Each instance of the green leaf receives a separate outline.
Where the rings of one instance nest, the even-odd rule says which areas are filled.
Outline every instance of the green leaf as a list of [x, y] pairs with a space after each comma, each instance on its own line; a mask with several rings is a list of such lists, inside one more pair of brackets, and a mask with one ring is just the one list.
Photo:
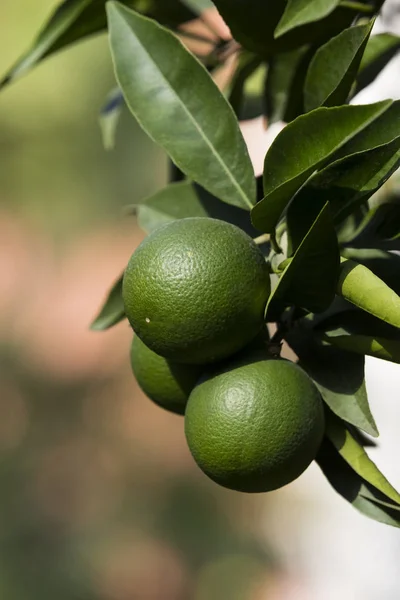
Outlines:
[[138, 223], [141, 228], [149, 234], [158, 227], [174, 220], [189, 217], [207, 217], [208, 215], [199, 198], [192, 183], [186, 181], [178, 183], [172, 183], [150, 197], [138, 203], [137, 210]]
[[299, 365], [311, 376], [318, 388], [322, 397], [331, 410], [342, 419], [364, 431], [374, 437], [378, 437], [378, 431], [369, 407], [364, 376], [364, 357], [356, 354], [323, 344], [308, 330], [297, 329], [290, 332], [285, 338], [299, 359]]
[[399, 277], [400, 269], [400, 256], [396, 254], [377, 249], [343, 248], [342, 255], [347, 258], [355, 261], [365, 266], [387, 284], [391, 289], [395, 291], [397, 295], [400, 295], [400, 281]]
[[238, 123], [231, 108], [203, 66], [184, 47], [174, 35], [156, 23], [114, 2], [109, 2], [107, 6], [109, 21], [111, 47], [117, 79], [128, 106], [146, 132], [165, 149], [172, 159], [183, 172], [225, 202], [244, 208], [250, 208], [255, 201], [256, 191], [254, 172]]
[[[56, 9], [30, 48], [17, 62], [6, 75], [0, 83], [0, 88], [27, 71], [47, 55], [63, 46], [76, 40], [81, 36], [74, 32], [75, 24], [83, 20], [86, 21], [85, 16], [90, 10], [92, 0], [65, 0]], [[87, 29], [90, 34], [93, 28], [87, 22]], [[60, 43], [63, 38], [67, 38], [64, 44]]]
[[361, 106], [346, 106], [330, 108], [320, 108], [305, 115], [300, 116], [284, 128], [274, 141], [266, 155], [264, 171], [264, 187], [265, 197], [252, 209], [252, 219], [254, 226], [264, 232], [271, 233], [276, 225], [282, 213], [292, 197], [312, 174], [316, 170], [322, 168], [339, 149], [387, 110], [391, 105], [392, 101], [385, 101], [379, 103]]
[[289, 31], [299, 26], [318, 21], [332, 13], [339, 4], [341, 0], [315, 0], [310, 2], [310, 0], [288, 0], [284, 13], [275, 31], [275, 36], [277, 39]]
[[104, 105], [101, 110], [99, 120], [104, 148], [107, 150], [112, 150], [115, 146], [116, 130], [119, 122], [124, 102], [122, 94], [118, 87], [112, 90], [107, 97]]
[[352, 436], [344, 424], [334, 415], [328, 413], [326, 421], [326, 435], [338, 451], [340, 455], [351, 467], [356, 473], [380, 492], [385, 495], [393, 502], [400, 505], [400, 494], [396, 491], [382, 474], [374, 463], [368, 456], [364, 449]]
[[320, 106], [334, 106], [344, 104], [348, 97], [353, 84], [356, 78], [363, 54], [373, 27], [374, 21], [368, 24], [350, 27], [337, 35], [317, 50], [310, 64], [304, 88], [304, 101], [306, 111], [310, 111]]
[[374, 487], [363, 480], [349, 465], [340, 455], [329, 440], [325, 439], [321, 447], [317, 457], [317, 462], [326, 477], [334, 489], [360, 512], [372, 519], [382, 523], [396, 527], [400, 527], [400, 516], [398, 512], [398, 505], [386, 500], [386, 496], [379, 493]]
[[339, 159], [311, 177], [296, 196], [295, 202], [304, 206], [308, 203], [317, 201], [322, 202], [329, 202], [335, 223], [340, 223], [359, 206], [367, 200], [387, 181], [400, 165], [400, 137], [384, 145]]
[[206, 10], [214, 7], [213, 1], [209, 0], [182, 0], [183, 4], [187, 5], [191, 10], [197, 14], [201, 14], [202, 13]]
[[309, 310], [313, 312], [322, 312], [330, 305], [335, 296], [340, 263], [340, 257], [338, 243], [327, 203], [316, 217], [309, 230], [297, 249], [293, 257], [281, 275], [279, 282], [268, 302], [266, 310], [267, 320], [274, 320], [279, 311], [280, 307], [292, 304]]
[[303, 83], [311, 57], [310, 51], [307, 46], [292, 51], [275, 55], [271, 59], [269, 63], [266, 81], [266, 115], [269, 123], [273, 123], [279, 121], [291, 121], [303, 112], [303, 100], [302, 93]]
[[352, 260], [343, 259], [340, 270], [340, 274], [337, 289], [337, 293], [349, 302], [389, 324], [395, 327], [400, 327], [400, 297], [367, 267]]
[[117, 324], [125, 318], [125, 311], [122, 296], [122, 284], [123, 276], [122, 274], [112, 287], [104, 304], [100, 312], [91, 325], [91, 330], [102, 331], [106, 330]]
[[339, 348], [364, 355], [368, 355], [393, 362], [400, 363], [400, 330], [387, 324], [373, 316], [358, 309], [353, 309], [335, 315], [319, 323], [315, 329], [316, 332], [321, 331], [321, 339]]
[[[107, 24], [105, 8], [106, 0], [65, 0], [60, 3], [30, 47], [8, 72], [0, 83], [0, 89], [35, 66], [46, 57], [76, 42], [106, 29]], [[123, 4], [138, 10], [145, 10], [149, 9], [152, 15], [163, 23], [173, 26], [193, 18], [194, 14], [187, 8], [183, 6], [179, 0], [163, 0], [162, 4], [155, 0], [125, 0]]]
[[371, 336], [361, 335], [339, 335], [337, 331], [335, 334], [326, 334], [322, 336], [323, 340], [328, 342], [341, 349], [364, 355], [368, 355], [395, 363], [400, 364], [400, 340], [388, 340], [384, 338], [375, 338]]
[[231, 88], [229, 94], [229, 101], [238, 119], [244, 118], [243, 115], [246, 99], [245, 88], [248, 81], [261, 65], [261, 61], [260, 57], [254, 55], [254, 54], [242, 51], [239, 57], [238, 64], [232, 82]]
[[215, 4], [231, 31], [233, 36], [242, 46], [267, 58], [275, 54], [292, 50], [311, 43], [317, 45], [322, 43], [338, 33], [343, 29], [350, 26], [358, 12], [350, 7], [343, 8], [339, 7], [335, 10], [317, 22], [309, 22], [290, 31], [275, 40], [275, 30], [285, 11], [286, 0], [213, 0]]
[[400, 37], [390, 33], [382, 33], [370, 37], [360, 66], [356, 87], [354, 91], [354, 96], [367, 86], [371, 84], [393, 57], [396, 55], [400, 48]]
[[374, 119], [356, 135], [351, 138], [347, 143], [340, 147], [334, 155], [334, 160], [338, 160], [361, 152], [368, 151], [387, 144], [397, 139], [400, 135], [400, 101], [395, 101], [389, 103], [385, 110], [382, 111], [378, 118]]

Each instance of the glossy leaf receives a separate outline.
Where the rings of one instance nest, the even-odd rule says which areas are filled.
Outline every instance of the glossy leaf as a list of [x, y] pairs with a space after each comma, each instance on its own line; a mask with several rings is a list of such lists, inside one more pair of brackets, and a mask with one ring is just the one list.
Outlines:
[[339, 4], [341, 0], [315, 0], [310, 2], [310, 0], [288, 0], [284, 13], [275, 31], [275, 37], [277, 38], [283, 35], [289, 31], [299, 26], [321, 20], [323, 18], [329, 15]]
[[317, 216], [303, 240], [297, 249], [292, 259], [281, 275], [279, 282], [268, 302], [266, 312], [267, 320], [273, 320], [279, 312], [280, 307], [292, 304], [314, 312], [320, 312], [326, 309], [334, 299], [336, 289], [340, 263], [340, 257], [337, 239], [329, 211], [329, 206], [325, 205]]
[[398, 100], [393, 102], [389, 102], [386, 107], [376, 119], [373, 119], [369, 125], [363, 129], [335, 152], [334, 157], [335, 161], [362, 152], [371, 150], [390, 143], [395, 140], [400, 136], [400, 101]]
[[311, 177], [301, 189], [295, 199], [296, 203], [302, 205], [313, 202], [329, 202], [335, 222], [339, 223], [355, 210], [359, 205], [367, 200], [387, 181], [400, 165], [400, 136], [389, 143], [342, 158], [329, 165]]
[[122, 94], [118, 87], [110, 92], [101, 111], [99, 119], [103, 143], [105, 149], [110, 150], [114, 148], [115, 144], [116, 132], [124, 103], [123, 95]]
[[374, 104], [361, 106], [346, 106], [330, 108], [321, 108], [299, 117], [285, 127], [272, 144], [266, 156], [264, 170], [264, 187], [265, 197], [252, 209], [252, 220], [255, 227], [268, 233], [272, 232], [284, 210], [292, 197], [312, 174], [316, 170], [327, 164], [332, 156], [343, 146], [389, 108], [391, 101], [385, 101]]
[[307, 372], [317, 385], [322, 397], [331, 410], [342, 419], [364, 431], [375, 438], [379, 434], [373, 417], [370, 411], [364, 376], [364, 357], [359, 355], [336, 348], [332, 346], [322, 344], [317, 338], [313, 337], [309, 330], [292, 330], [285, 338], [298, 357], [300, 366]]
[[137, 204], [137, 213], [138, 223], [141, 228], [148, 233], [150, 233], [160, 226], [177, 219], [188, 217], [204, 217], [208, 216], [196, 192], [192, 183], [186, 182], [174, 183], [169, 185], [160, 191]]
[[115, 282], [115, 283], [111, 289], [105, 302], [100, 312], [91, 325], [91, 330], [102, 331], [106, 330], [117, 324], [125, 318], [125, 311], [122, 296], [122, 283], [123, 275]]
[[363, 310], [375, 316], [385, 322], [395, 327], [400, 327], [400, 298], [397, 294], [369, 269], [363, 265], [351, 260], [344, 260], [341, 264], [340, 273], [337, 289], [337, 293], [345, 299]]
[[329, 440], [325, 439], [317, 456], [317, 462], [326, 477], [334, 489], [360, 512], [370, 518], [385, 524], [396, 527], [400, 527], [400, 516], [397, 503], [393, 503], [372, 486], [363, 480], [349, 465], [340, 455]]
[[321, 106], [335, 106], [345, 103], [356, 78], [363, 54], [369, 38], [374, 22], [365, 25], [353, 26], [341, 32], [317, 50], [310, 64], [304, 88], [304, 102], [306, 111], [310, 111]]
[[351, 467], [357, 474], [392, 501], [400, 506], [400, 495], [381, 473], [375, 464], [368, 456], [364, 449], [352, 436], [344, 424], [334, 415], [328, 413], [326, 421], [326, 435], [338, 451], [341, 456]]
[[370, 37], [363, 56], [358, 75], [356, 88], [353, 95], [355, 95], [372, 83], [383, 69], [397, 53], [400, 48], [400, 37], [391, 33], [381, 33]]
[[107, 7], [109, 19], [111, 47], [117, 79], [128, 106], [145, 131], [166, 150], [172, 159], [183, 172], [225, 202], [244, 208], [250, 208], [255, 201], [256, 191], [253, 168], [237, 121], [232, 110], [204, 67], [189, 53], [174, 35], [156, 23], [114, 2], [110, 2]]

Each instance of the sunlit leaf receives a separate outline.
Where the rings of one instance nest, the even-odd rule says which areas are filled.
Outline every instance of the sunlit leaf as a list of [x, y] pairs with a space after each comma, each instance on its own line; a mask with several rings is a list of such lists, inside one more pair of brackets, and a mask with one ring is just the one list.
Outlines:
[[145, 131], [166, 150], [172, 159], [187, 176], [199, 183], [217, 197], [228, 203], [249, 209], [255, 201], [256, 191], [253, 168], [237, 121], [232, 110], [204, 67], [190, 54], [173, 34], [153, 21], [127, 9], [119, 3], [111, 2], [107, 5], [109, 20], [111, 47], [117, 79], [128, 106]]
[[340, 455], [329, 440], [325, 440], [322, 445], [317, 458], [317, 462], [326, 477], [334, 489], [360, 512], [372, 519], [385, 524], [396, 527], [400, 527], [400, 516], [397, 503], [392, 503], [383, 495], [371, 485], [364, 481], [349, 465]]
[[302, 25], [318, 21], [327, 16], [339, 5], [340, 0], [316, 0], [312, 1], [308, 0], [288, 0], [284, 13], [275, 31], [275, 36], [276, 38], [280, 37], [292, 29]]
[[353, 470], [367, 482], [374, 486], [379, 491], [384, 494], [392, 501], [400, 505], [400, 495], [387, 480], [368, 456], [364, 449], [352, 436], [344, 424], [336, 416], [329, 414], [327, 419], [326, 428], [326, 435], [336, 448], [343, 459], [351, 466]]
[[387, 323], [395, 327], [400, 327], [400, 298], [396, 293], [368, 268], [352, 260], [342, 260], [337, 290], [338, 294], [351, 303]]
[[363, 54], [366, 46], [374, 23], [372, 22], [366, 25], [353, 26], [341, 32], [317, 50], [310, 64], [304, 88], [304, 101], [306, 111], [310, 111], [320, 106], [335, 106], [345, 103], [356, 78]]
[[280, 216], [292, 197], [312, 174], [316, 170], [326, 165], [331, 157], [343, 146], [387, 110], [391, 105], [392, 101], [385, 101], [374, 104], [355, 106], [346, 106], [330, 108], [320, 108], [299, 117], [285, 127], [272, 144], [266, 156], [264, 171], [264, 187], [265, 197], [252, 209], [252, 220], [255, 227], [268, 233], [272, 232], [278, 221]]

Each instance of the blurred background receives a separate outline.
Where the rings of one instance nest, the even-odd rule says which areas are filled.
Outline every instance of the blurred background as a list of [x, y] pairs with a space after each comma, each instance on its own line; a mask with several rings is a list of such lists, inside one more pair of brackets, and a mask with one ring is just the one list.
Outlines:
[[[400, 539], [398, 531], [363, 518], [332, 491], [315, 464], [293, 485], [269, 495], [249, 496], [223, 490], [208, 481], [194, 465], [185, 444], [182, 419], [158, 409], [140, 393], [129, 371], [130, 329], [124, 322], [105, 334], [87, 329], [108, 289], [143, 236], [133, 217], [124, 215], [123, 207], [161, 188], [166, 179], [167, 159], [124, 112], [114, 152], [104, 152], [97, 118], [106, 94], [115, 86], [106, 36], [99, 36], [50, 59], [0, 94], [0, 597], [9, 600], [351, 600], [397, 600], [400, 596]], [[383, 441], [370, 454], [395, 486], [399, 487], [400, 368], [388, 363], [368, 360], [368, 387]], [[56, 3], [52, 0], [2, 0], [0, 6], [0, 75], [19, 57]], [[360, 101], [400, 96], [400, 62], [395, 60]], [[388, 0], [384, 20], [377, 27], [399, 31], [399, 3]]]

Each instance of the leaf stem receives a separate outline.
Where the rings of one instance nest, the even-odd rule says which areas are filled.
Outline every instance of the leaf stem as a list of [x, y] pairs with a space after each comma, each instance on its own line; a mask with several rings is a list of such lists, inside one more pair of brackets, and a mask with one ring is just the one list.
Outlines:
[[347, 8], [366, 14], [373, 14], [375, 9], [371, 6], [367, 5], [365, 5], [360, 2], [349, 0], [342, 0], [339, 5], [340, 7]]
[[282, 250], [277, 242], [276, 231], [272, 231], [274, 232], [270, 234], [270, 239], [271, 247], [276, 254], [281, 254], [282, 252]]
[[257, 245], [261, 245], [270, 241], [270, 235], [268, 234], [263, 234], [258, 237], [253, 239], [254, 243]]

